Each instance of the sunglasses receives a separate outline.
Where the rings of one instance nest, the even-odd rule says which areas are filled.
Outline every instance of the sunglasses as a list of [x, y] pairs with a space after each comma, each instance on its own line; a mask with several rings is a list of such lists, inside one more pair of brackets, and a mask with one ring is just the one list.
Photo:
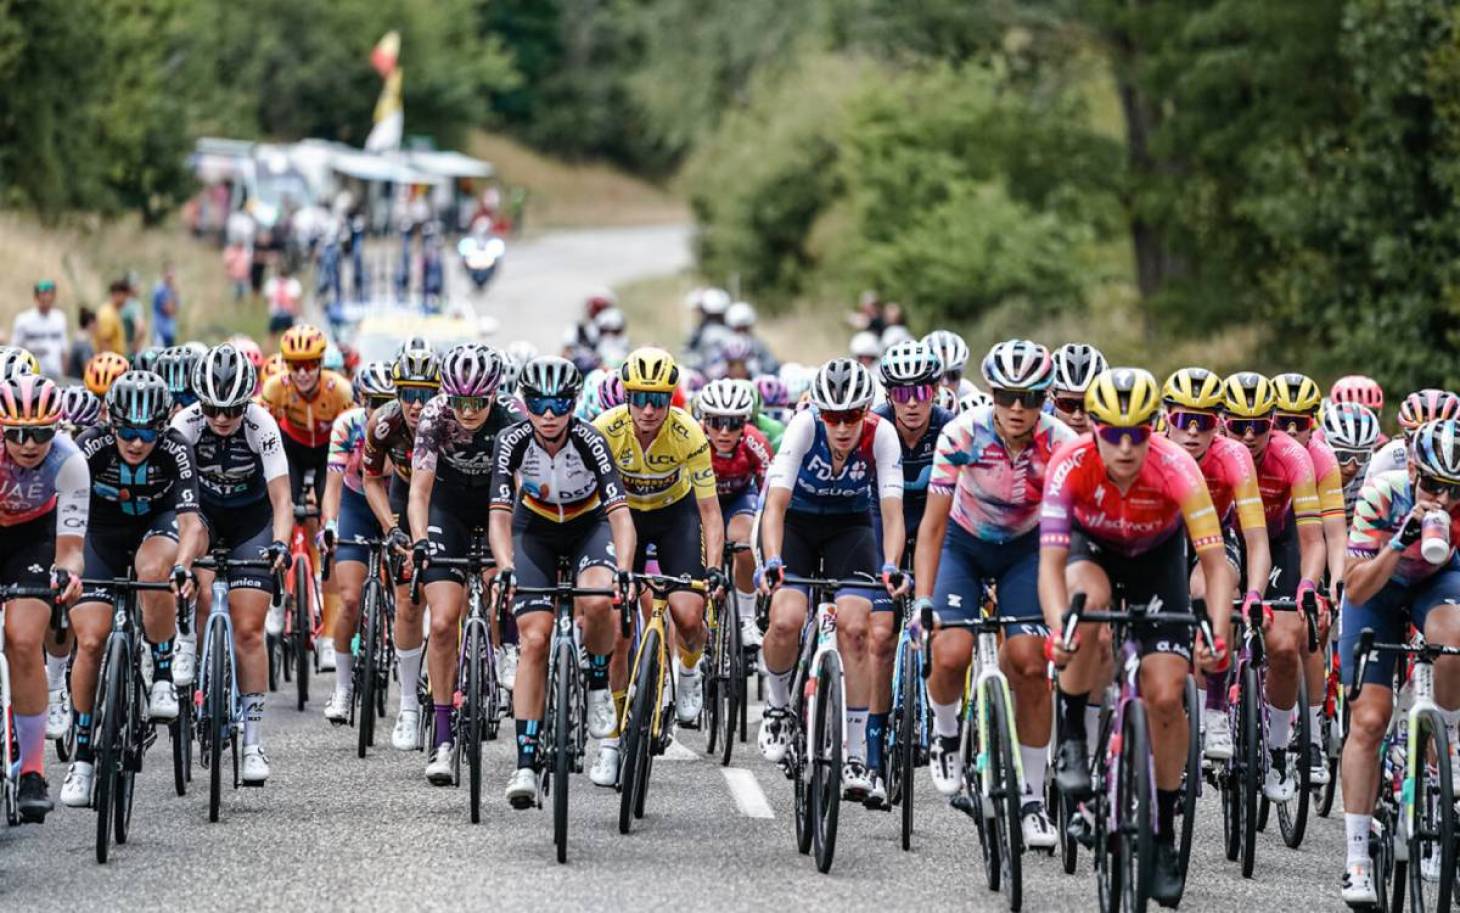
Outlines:
[[528, 412], [535, 416], [542, 416], [550, 413], [556, 417], [562, 417], [567, 415], [574, 409], [575, 399], [570, 397], [530, 396], [523, 399]]
[[1349, 450], [1334, 448], [1333, 451], [1338, 462], [1341, 466], [1345, 466], [1353, 464], [1364, 464], [1370, 457], [1369, 452], [1360, 450]]
[[1083, 396], [1070, 397], [1057, 397], [1054, 398], [1054, 403], [1057, 410], [1063, 413], [1071, 415], [1084, 412], [1084, 400]]
[[397, 387], [396, 398], [403, 403], [409, 405], [423, 405], [430, 401], [436, 394], [436, 389], [431, 387]]
[[322, 364], [321, 360], [306, 361], [290, 362], [288, 365], [290, 371], [297, 372], [312, 372], [320, 369]]
[[714, 430], [729, 432], [744, 429], [747, 420], [733, 416], [707, 416], [704, 421], [706, 426]]
[[233, 406], [220, 407], [204, 403], [201, 407], [201, 410], [206, 417], [231, 419], [241, 417], [247, 408], [247, 404], [241, 404]]
[[1190, 432], [1208, 432], [1213, 430], [1218, 426], [1219, 418], [1215, 413], [1175, 411], [1167, 414], [1168, 421], [1173, 427]]
[[1451, 501], [1460, 501], [1460, 483], [1444, 481], [1436, 477], [1420, 473], [1418, 477], [1418, 485], [1421, 490], [1435, 496], [1447, 495]]
[[1276, 420], [1278, 427], [1290, 434], [1302, 433], [1311, 429], [1314, 424], [1314, 417], [1306, 415], [1280, 414]]
[[40, 445], [50, 442], [58, 432], [58, 427], [53, 426], [34, 426], [8, 427], [4, 429], [4, 436], [7, 441], [21, 446], [31, 439]]
[[887, 391], [890, 399], [897, 404], [906, 404], [914, 402], [926, 402], [933, 398], [935, 390], [933, 384], [920, 384], [922, 385], [899, 386], [889, 387]]
[[1124, 439], [1128, 437], [1132, 446], [1138, 446], [1147, 442], [1153, 431], [1152, 425], [1147, 424], [1127, 427], [1107, 425], [1097, 425], [1095, 430], [1101, 440], [1113, 446], [1119, 446]]
[[866, 408], [861, 409], [837, 410], [821, 410], [820, 415], [821, 419], [828, 425], [835, 426], [843, 426], [854, 425], [862, 422], [866, 414]]
[[462, 412], [473, 412], [485, 409], [489, 403], [488, 398], [479, 396], [448, 396], [448, 403], [453, 411]]
[[155, 443], [162, 431], [155, 427], [151, 427], [128, 425], [116, 425], [113, 431], [119, 440], [126, 442], [139, 442], [148, 444]]
[[990, 392], [996, 405], [1006, 408], [1011, 408], [1017, 403], [1028, 409], [1036, 409], [1042, 406], [1046, 398], [1044, 391], [1022, 391], [993, 388]]
[[372, 411], [378, 409], [395, 400], [393, 396], [372, 396], [367, 398], [366, 407]]
[[637, 408], [645, 408], [664, 409], [668, 407], [672, 398], [671, 393], [658, 391], [629, 391], [627, 397], [628, 403]]
[[1273, 420], [1269, 418], [1259, 419], [1229, 419], [1226, 424], [1229, 433], [1232, 437], [1239, 438], [1247, 436], [1249, 433], [1255, 437], [1260, 437], [1268, 433], [1272, 429]]

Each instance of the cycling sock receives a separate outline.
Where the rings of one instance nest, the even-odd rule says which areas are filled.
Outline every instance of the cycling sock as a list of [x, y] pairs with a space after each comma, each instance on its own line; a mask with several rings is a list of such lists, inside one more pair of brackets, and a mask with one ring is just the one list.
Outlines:
[[21, 755], [21, 773], [35, 773], [44, 775], [44, 753], [45, 747], [46, 713], [27, 715], [15, 713], [13, 717]]
[[783, 672], [766, 671], [766, 703], [768, 707], [784, 709], [790, 704], [789, 688], [794, 669], [789, 669]]
[[1457, 729], [1460, 729], [1460, 709], [1448, 710], [1439, 707], [1438, 711], [1445, 724], [1450, 745], [1452, 751], [1460, 751], [1460, 739], [1457, 739]]
[[1291, 709], [1283, 710], [1268, 704], [1268, 747], [1275, 750], [1286, 749], [1290, 738], [1292, 722], [1291, 717]]
[[591, 691], [607, 689], [608, 685], [608, 677], [609, 655], [603, 655], [589, 654], [589, 666], [587, 674], [587, 689]]
[[94, 749], [91, 742], [92, 728], [93, 723], [92, 714], [78, 711], [76, 717], [76, 761], [87, 763], [94, 763]]
[[515, 721], [517, 742], [517, 769], [535, 769], [538, 750], [539, 732], [542, 720], [536, 719], [519, 719]]
[[735, 601], [738, 619], [742, 623], [755, 618], [755, 593], [742, 592], [737, 589], [735, 593]]
[[423, 643], [412, 650], [397, 650], [398, 670], [401, 687], [400, 710], [419, 710], [419, 700], [416, 687], [419, 680], [424, 647]]
[[1226, 710], [1228, 705], [1228, 697], [1227, 674], [1223, 673], [1206, 674], [1206, 690], [1204, 708], [1212, 710]]
[[168, 640], [153, 644], [151, 649], [153, 662], [153, 681], [172, 681], [172, 659], [174, 644], [172, 638]]
[[888, 712], [868, 714], [866, 726], [866, 760], [869, 768], [880, 772], [882, 766], [884, 741]]
[[242, 698], [244, 717], [244, 723], [243, 742], [244, 746], [258, 745], [260, 741], [260, 730], [264, 707], [265, 693], [243, 693]]
[[1025, 794], [1037, 797], [1042, 795], [1044, 785], [1047, 763], [1047, 748], [1020, 744], [1019, 750], [1024, 779], [1023, 785]]
[[1174, 828], [1174, 821], [1176, 808], [1180, 795], [1179, 790], [1164, 790], [1157, 788], [1157, 833], [1158, 839], [1173, 840], [1175, 835]]
[[1086, 730], [1086, 720], [1085, 715], [1088, 704], [1088, 694], [1075, 695], [1067, 693], [1061, 686], [1058, 690], [1061, 701], [1062, 712], [1061, 725], [1063, 738], [1067, 740], [1072, 739], [1080, 740], [1085, 734]]
[[434, 705], [433, 750], [443, 745], [451, 742], [451, 712], [452, 708], [449, 703], [444, 705], [440, 704]]
[[848, 760], [859, 760], [865, 763], [866, 755], [866, 730], [868, 715], [867, 707], [847, 707], [847, 729], [846, 736]]
[[956, 738], [959, 730], [958, 723], [958, 715], [961, 701], [957, 700], [943, 705], [929, 695], [929, 703], [934, 719], [934, 732], [938, 737]]
[[1369, 841], [1371, 816], [1367, 815], [1351, 813], [1345, 813], [1344, 817], [1346, 840], [1346, 865], [1370, 862], [1369, 849]]
[[1086, 706], [1083, 724], [1086, 735], [1086, 745], [1094, 745], [1099, 736], [1101, 705]]
[[337, 656], [335, 672], [335, 689], [337, 693], [348, 695], [353, 694], [353, 664], [349, 659], [350, 653], [342, 653]]
[[1310, 706], [1308, 710], [1310, 730], [1310, 744], [1317, 746], [1321, 746], [1322, 740], [1322, 715], [1323, 707], [1321, 704], [1316, 706]]
[[68, 657], [64, 656], [57, 657], [52, 655], [49, 651], [44, 651], [46, 659], [46, 673], [49, 691], [55, 691], [62, 690], [66, 684], [65, 675]]

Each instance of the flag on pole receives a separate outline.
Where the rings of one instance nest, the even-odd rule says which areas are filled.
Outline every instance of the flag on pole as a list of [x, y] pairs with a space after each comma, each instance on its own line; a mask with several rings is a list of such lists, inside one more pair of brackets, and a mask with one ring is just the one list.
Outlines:
[[395, 70], [398, 60], [400, 45], [400, 37], [398, 32], [392, 30], [382, 37], [372, 50], [370, 58], [372, 67], [378, 72], [382, 79], [386, 78]]
[[402, 70], [397, 66], [387, 75], [374, 112], [374, 125], [365, 143], [365, 149], [369, 151], [390, 151], [399, 149], [403, 136], [403, 107], [401, 94]]

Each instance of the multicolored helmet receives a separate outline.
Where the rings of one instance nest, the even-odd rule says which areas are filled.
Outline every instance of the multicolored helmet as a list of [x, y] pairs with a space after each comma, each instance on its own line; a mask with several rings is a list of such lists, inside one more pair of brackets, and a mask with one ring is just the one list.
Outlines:
[[982, 364], [983, 377], [990, 388], [1023, 391], [1039, 391], [1047, 389], [1053, 381], [1054, 371], [1051, 356], [1044, 346], [1030, 340], [1012, 339], [995, 344], [986, 356]]
[[40, 374], [39, 362], [33, 354], [24, 348], [12, 346], [2, 346], [0, 350], [0, 379], [20, 374]]
[[59, 387], [49, 379], [35, 374], [22, 374], [0, 380], [0, 424], [9, 427], [33, 427], [54, 425], [60, 421], [62, 414], [62, 395]]
[[627, 400], [627, 392], [619, 374], [608, 370], [600, 379], [597, 388], [597, 399], [600, 407], [604, 412], [624, 404]]
[[381, 402], [394, 398], [396, 393], [392, 364], [382, 361], [366, 363], [356, 374], [352, 382], [357, 398], [366, 405], [377, 405]]
[[81, 384], [66, 386], [62, 391], [62, 420], [76, 429], [83, 429], [91, 427], [99, 420], [102, 408], [102, 400]]
[[1460, 424], [1453, 419], [1424, 423], [1413, 434], [1410, 440], [1410, 452], [1413, 463], [1420, 473], [1454, 484], [1460, 484]]
[[296, 324], [285, 331], [280, 341], [280, 353], [286, 362], [313, 361], [322, 361], [329, 346], [328, 340], [322, 331], [313, 325], [300, 323]]
[[1370, 408], [1357, 403], [1332, 403], [1325, 408], [1322, 423], [1325, 440], [1331, 448], [1355, 451], [1371, 451], [1377, 446], [1380, 430], [1378, 418]]
[[163, 350], [154, 369], [164, 380], [175, 401], [181, 397], [189, 400], [192, 396], [191, 377], [192, 369], [199, 357], [188, 347], [175, 346]]
[[150, 371], [134, 370], [124, 374], [113, 383], [107, 395], [107, 409], [109, 421], [114, 425], [125, 425], [157, 428], [165, 423], [171, 411], [172, 398], [165, 382], [160, 375]]
[[[88, 361], [83, 373], [83, 380], [87, 388], [97, 396], [104, 397], [115, 380], [130, 369], [130, 364], [124, 356], [114, 352], [103, 352], [95, 355]], [[0, 366], [0, 376], [3, 376], [3, 366]]]
[[1406, 432], [1413, 432], [1426, 422], [1460, 417], [1460, 398], [1448, 391], [1432, 388], [1427, 388], [1410, 393], [1400, 404], [1397, 416], [1398, 425]]
[[760, 399], [763, 406], [770, 409], [778, 409], [785, 408], [790, 402], [789, 392], [785, 384], [775, 375], [765, 374], [756, 378], [754, 382]]
[[1352, 402], [1364, 405], [1377, 412], [1383, 409], [1384, 397], [1382, 388], [1373, 378], [1363, 375], [1350, 375], [1339, 378], [1330, 389], [1329, 399], [1336, 403]]
[[430, 348], [414, 347], [401, 349], [392, 367], [393, 382], [397, 386], [439, 387], [441, 379], [439, 359]]
[[442, 362], [441, 375], [441, 391], [449, 396], [468, 397], [490, 397], [496, 394], [502, 375], [501, 359], [495, 349], [481, 344], [469, 343], [456, 346], [447, 353]]
[[583, 389], [583, 376], [571, 361], [557, 356], [539, 356], [528, 360], [521, 372], [519, 380], [520, 391], [524, 397], [550, 397], [577, 398]]

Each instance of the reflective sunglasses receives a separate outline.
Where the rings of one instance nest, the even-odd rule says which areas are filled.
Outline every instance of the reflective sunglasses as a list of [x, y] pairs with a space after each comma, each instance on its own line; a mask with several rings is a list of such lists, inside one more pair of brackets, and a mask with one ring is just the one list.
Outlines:
[[1279, 428], [1290, 434], [1302, 433], [1311, 429], [1314, 424], [1314, 417], [1306, 415], [1281, 414], [1277, 417], [1276, 422]]
[[449, 396], [448, 401], [453, 411], [464, 412], [480, 411], [486, 408], [489, 402], [488, 397], [474, 396]]
[[119, 440], [126, 442], [140, 442], [148, 444], [155, 443], [161, 433], [160, 429], [153, 427], [129, 425], [116, 425], [113, 431]]
[[1053, 401], [1057, 410], [1063, 413], [1071, 415], [1084, 412], [1084, 400], [1083, 396], [1064, 397], [1060, 396], [1056, 396]]
[[241, 417], [244, 413], [247, 407], [246, 403], [233, 406], [220, 407], [205, 403], [201, 405], [201, 410], [205, 416], [212, 418], [225, 418], [229, 419]]
[[1250, 433], [1256, 437], [1260, 437], [1268, 433], [1272, 429], [1273, 420], [1269, 418], [1259, 419], [1229, 419], [1226, 424], [1229, 433], [1232, 437], [1239, 438], [1244, 437]]
[[532, 415], [541, 416], [550, 413], [556, 417], [562, 417], [568, 415], [574, 409], [575, 399], [571, 397], [529, 396], [524, 398], [524, 403], [527, 409]]
[[289, 370], [295, 372], [312, 372], [320, 369], [322, 365], [321, 360], [312, 360], [310, 361], [297, 361], [288, 363]]
[[1119, 446], [1124, 438], [1129, 438], [1132, 446], [1138, 446], [1147, 442], [1153, 431], [1152, 425], [1146, 424], [1126, 427], [1098, 424], [1094, 427], [1101, 440], [1113, 446]]
[[1172, 427], [1191, 432], [1208, 432], [1213, 430], [1217, 427], [1219, 418], [1215, 413], [1199, 412], [1174, 411], [1167, 414], [1167, 418]]
[[1368, 461], [1370, 455], [1369, 451], [1332, 448], [1338, 463], [1342, 466], [1354, 464], [1360, 465]]
[[420, 386], [403, 386], [396, 389], [396, 398], [404, 404], [411, 405], [423, 405], [430, 401], [436, 394], [436, 388]]
[[1046, 399], [1045, 391], [1022, 391], [993, 388], [989, 391], [996, 405], [1006, 408], [1011, 408], [1017, 403], [1028, 409], [1037, 409], [1041, 407]]
[[57, 426], [35, 426], [5, 427], [4, 436], [7, 441], [23, 446], [28, 440], [33, 440], [37, 443], [44, 444], [52, 441], [58, 431]]
[[1418, 473], [1418, 486], [1422, 491], [1435, 496], [1447, 495], [1451, 501], [1460, 501], [1460, 483], [1447, 481], [1422, 473]]
[[821, 410], [820, 415], [821, 419], [828, 425], [841, 426], [856, 425], [864, 420], [866, 413], [866, 408], [860, 409], [838, 410]]
[[628, 403], [637, 408], [644, 408], [667, 409], [672, 399], [671, 393], [658, 391], [629, 391], [627, 397]]
[[934, 384], [922, 384], [920, 385], [894, 386], [887, 389], [889, 397], [893, 402], [904, 405], [913, 402], [926, 402], [933, 398], [935, 391]]
[[737, 431], [743, 429], [746, 424], [746, 420], [735, 416], [707, 416], [704, 421], [705, 425], [709, 428], [720, 431]]

